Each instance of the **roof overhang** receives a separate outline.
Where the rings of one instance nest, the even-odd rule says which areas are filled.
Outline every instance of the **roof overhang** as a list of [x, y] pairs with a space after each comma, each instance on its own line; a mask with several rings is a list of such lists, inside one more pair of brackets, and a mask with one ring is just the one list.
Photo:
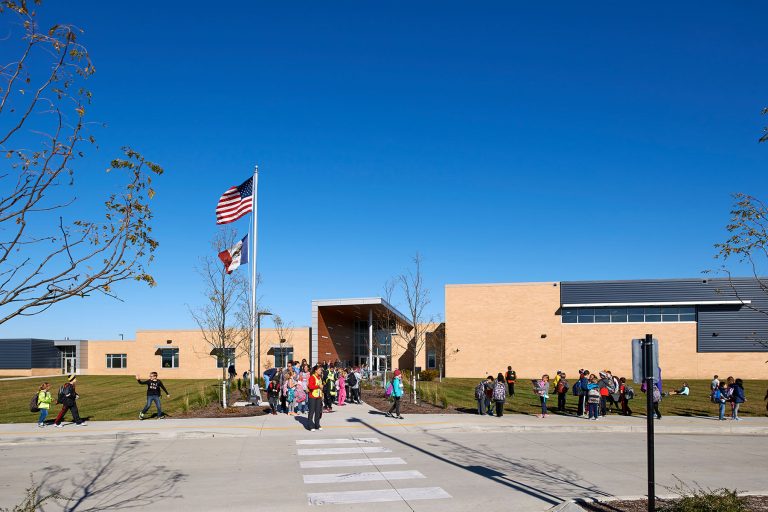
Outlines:
[[688, 301], [666, 302], [633, 302], [611, 303], [582, 303], [562, 304], [562, 308], [589, 307], [629, 307], [652, 306], [687, 306], [710, 305], [736, 305], [751, 304], [751, 300], [730, 300], [726, 301]]
[[158, 350], [165, 349], [178, 349], [179, 347], [175, 345], [169, 345], [165, 344], [167, 345], [155, 345], [154, 348]]
[[[366, 298], [330, 299], [312, 300], [313, 307], [331, 307], [335, 306], [352, 308], [356, 308], [360, 310], [361, 318], [367, 318], [367, 309], [372, 306], [384, 308], [393, 314], [399, 322], [412, 329], [413, 325], [403, 314], [381, 297], [370, 297]], [[362, 314], [365, 308], [365, 315]]]
[[54, 343], [53, 341], [55, 347], [59, 347], [72, 346], [79, 347], [82, 341], [85, 341], [83, 340], [54, 340]]

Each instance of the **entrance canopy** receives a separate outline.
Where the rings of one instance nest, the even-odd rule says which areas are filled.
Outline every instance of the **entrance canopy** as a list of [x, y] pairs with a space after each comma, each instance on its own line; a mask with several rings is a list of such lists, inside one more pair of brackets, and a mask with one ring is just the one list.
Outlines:
[[313, 324], [310, 355], [312, 364], [322, 363], [326, 361], [331, 363], [340, 362], [345, 365], [366, 367], [374, 371], [378, 369], [391, 368], [392, 338], [398, 332], [409, 332], [413, 327], [406, 317], [381, 297], [368, 298], [312, 300], [312, 320]]

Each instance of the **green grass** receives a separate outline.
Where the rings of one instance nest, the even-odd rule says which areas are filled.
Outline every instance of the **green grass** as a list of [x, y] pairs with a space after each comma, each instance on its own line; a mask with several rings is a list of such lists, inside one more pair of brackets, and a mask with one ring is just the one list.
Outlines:
[[[79, 376], [76, 387], [79, 396], [78, 407], [81, 416], [94, 420], [113, 420], [136, 419], [146, 400], [146, 386], [139, 385], [133, 376]], [[51, 382], [51, 393], [55, 401], [59, 387], [66, 382], [66, 376], [60, 378], [34, 379], [11, 381], [0, 381], [0, 423], [18, 423], [33, 422], [37, 420], [37, 413], [32, 413], [28, 410], [30, 399], [43, 381]], [[215, 401], [218, 394], [219, 381], [213, 380], [179, 379], [175, 380], [163, 379], [163, 383], [171, 394], [171, 398], [161, 397], [164, 412], [171, 417], [183, 413], [186, 395], [191, 410], [199, 407], [201, 401]], [[48, 419], [53, 419], [60, 409], [60, 405], [54, 405]], [[154, 405], [149, 414], [155, 414]]]
[[[717, 405], [710, 402], [709, 395], [709, 380], [687, 380], [691, 391], [691, 396], [669, 396], [663, 398], [660, 408], [662, 415], [697, 416], [717, 416]], [[474, 388], [481, 379], [482, 378], [449, 378], [439, 382], [422, 382], [418, 384], [421, 396], [433, 404], [436, 396], [444, 395], [450, 407], [466, 408], [470, 411], [476, 410], [476, 401], [474, 397]], [[538, 414], [540, 410], [539, 397], [534, 394], [530, 380], [518, 379], [514, 398], [506, 400], [505, 412], [525, 414]], [[752, 380], [744, 382], [747, 401], [740, 407], [740, 416], [747, 417], [766, 416], [766, 403], [763, 399], [768, 385], [768, 380]], [[635, 391], [637, 397], [629, 402], [634, 415], [646, 414], [646, 395], [640, 392], [640, 384], [629, 384]], [[664, 391], [679, 389], [684, 380], [663, 379]], [[575, 413], [578, 401], [569, 389], [566, 406], [568, 412]], [[549, 409], [554, 409], [557, 404], [557, 394], [551, 393], [548, 402]], [[725, 411], [730, 415], [730, 404]]]

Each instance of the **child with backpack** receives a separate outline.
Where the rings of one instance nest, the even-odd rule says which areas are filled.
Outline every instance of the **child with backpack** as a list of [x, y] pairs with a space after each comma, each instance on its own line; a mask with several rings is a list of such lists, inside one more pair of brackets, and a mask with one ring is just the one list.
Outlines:
[[727, 398], [726, 397], [726, 386], [725, 382], [718, 382], [718, 387], [716, 387], [712, 393], [712, 401], [718, 405], [718, 419], [721, 421], [725, 421], [725, 411]]
[[280, 383], [274, 379], [269, 382], [267, 389], [268, 401], [270, 405], [272, 415], [277, 415], [278, 406], [280, 399]]
[[601, 400], [601, 396], [597, 376], [593, 374], [590, 374], [586, 388], [586, 399], [588, 411], [588, 419], [598, 420], [599, 416], [599, 407]]
[[296, 410], [296, 382], [294, 378], [294, 374], [293, 370], [289, 370], [288, 374], [283, 387], [283, 394], [285, 398], [287, 410], [287, 414], [294, 416], [296, 415], [295, 408]]
[[403, 384], [400, 370], [396, 369], [394, 372], [394, 378], [390, 386], [392, 387], [391, 396], [393, 397], [394, 401], [390, 409], [386, 414], [387, 417], [393, 417], [399, 419], [403, 419], [400, 413], [401, 399], [404, 393], [404, 386]]
[[36, 402], [36, 408], [39, 410], [38, 425], [41, 428], [45, 426], [45, 422], [50, 408], [53, 401], [50, 392], [50, 385], [48, 382], [44, 382], [39, 388], [35, 402]]
[[566, 405], [567, 393], [569, 389], [569, 384], [565, 372], [561, 372], [559, 377], [560, 377], [555, 387], [556, 392], [558, 396], [557, 412], [564, 413], [566, 409]]
[[538, 418], [543, 418], [548, 417], [547, 405], [547, 401], [549, 396], [549, 374], [544, 374], [540, 380], [532, 380], [534, 388], [534, 393], [538, 395], [540, 399], [541, 407], [541, 413]]
[[492, 397], [493, 401], [495, 405], [496, 413], [497, 417], [503, 417], [503, 407], [505, 402], [507, 390], [505, 384], [504, 379], [504, 375], [501, 373], [499, 373], [496, 381], [493, 388]]
[[485, 414], [485, 398], [486, 380], [481, 380], [476, 386], [474, 392], [475, 399], [477, 400], [477, 407], [478, 415], [482, 415]]
[[79, 397], [76, 391], [76, 375], [72, 374], [68, 379], [68, 380], [59, 390], [57, 402], [63, 405], [54, 422], [54, 426], [58, 428], [62, 428], [61, 422], [67, 411], [71, 411], [72, 417], [76, 425], [81, 426], [85, 426], [86, 422], [80, 418], [76, 401]]

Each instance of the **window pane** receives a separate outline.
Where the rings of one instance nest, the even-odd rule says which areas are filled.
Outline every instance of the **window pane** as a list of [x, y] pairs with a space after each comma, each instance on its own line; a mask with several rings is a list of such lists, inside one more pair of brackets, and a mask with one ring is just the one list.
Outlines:
[[629, 317], [629, 322], [637, 322], [641, 323], [645, 321], [644, 316], [642, 313], [640, 314], [630, 314]]
[[627, 308], [611, 308], [610, 310], [611, 318], [611, 322], [627, 322]]
[[577, 318], [574, 314], [573, 316], [562, 316], [562, 323], [575, 323], [577, 322]]
[[679, 308], [680, 314], [695, 314], [695, 307], [693, 306], [684, 306]]
[[593, 316], [595, 313], [595, 309], [593, 308], [578, 308], [578, 315], [581, 316]]
[[172, 349], [173, 355], [173, 367], [175, 368], [179, 367], [179, 350], [177, 349]]
[[610, 316], [607, 311], [599, 311], [595, 316], [595, 322], [602, 323], [609, 323], [610, 321]]
[[645, 310], [645, 314], [647, 315], [651, 314], [652, 315], [657, 315], [661, 313], [661, 308], [659, 307], [646, 307]]
[[662, 321], [667, 322], [675, 322], [679, 321], [679, 315], [675, 314], [666, 314], [662, 315]]
[[577, 320], [577, 312], [576, 308], [564, 308], [561, 313], [562, 317], [562, 323], [575, 323]]
[[661, 320], [661, 315], [659, 314], [646, 314], [645, 317], [645, 322], [660, 322]]
[[578, 318], [578, 323], [594, 323], [594, 316], [585, 316], [579, 315]]
[[680, 320], [681, 322], [688, 321], [696, 321], [695, 314], [680, 314]]
[[677, 307], [663, 307], [662, 310], [662, 314], [673, 314], [675, 315], [679, 313], [679, 308]]

